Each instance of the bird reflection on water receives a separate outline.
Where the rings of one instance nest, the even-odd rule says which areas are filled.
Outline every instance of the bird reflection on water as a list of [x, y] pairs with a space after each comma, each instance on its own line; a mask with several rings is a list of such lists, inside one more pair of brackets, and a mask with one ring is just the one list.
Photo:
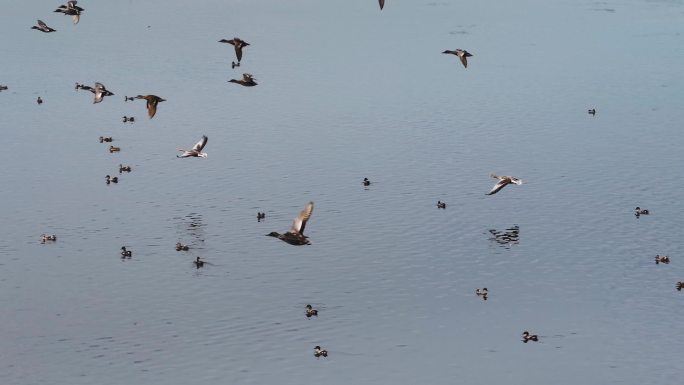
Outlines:
[[518, 224], [513, 226], [503, 231], [499, 231], [495, 229], [490, 229], [489, 231], [492, 236], [489, 239], [497, 243], [501, 246], [509, 248], [511, 245], [519, 243], [519, 232], [520, 230]]

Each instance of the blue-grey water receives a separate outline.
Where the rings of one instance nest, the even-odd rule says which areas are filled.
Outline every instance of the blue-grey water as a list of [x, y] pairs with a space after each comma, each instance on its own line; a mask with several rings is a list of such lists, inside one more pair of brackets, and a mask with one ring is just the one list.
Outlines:
[[[578, 1], [387, 1], [382, 12], [374, 0], [335, 1], [79, 1], [85, 11], [78, 26], [54, 10], [59, 1], [36, 0], [2, 4], [0, 78], [0, 108], [3, 149], [0, 194], [0, 383], [5, 384], [520, 384], [677, 384], [684, 378], [684, 293], [675, 291], [675, 282], [684, 280], [682, 201], [684, 93], [684, 3], [678, 0]], [[306, 231], [313, 245], [295, 247], [263, 234], [286, 230], [309, 199], [317, 204]], [[203, 134], [208, 136], [207, 159], [176, 159], [176, 147], [191, 147]], [[99, 80], [116, 94], [95, 105], [90, 92], [74, 90], [74, 82], [91, 84]], [[489, 173], [518, 176], [525, 183], [485, 197], [493, 183]], [[144, 100], [124, 103], [124, 95], [153, 94], [164, 97], [153, 120], [147, 118]], [[236, 36], [248, 41], [241, 67], [230, 69], [234, 48], [217, 40]], [[443, 50], [457, 48], [473, 53], [467, 69]], [[248, 89], [226, 81], [252, 72], [260, 85]], [[110, 154], [97, 137], [112, 136], [122, 152]], [[58, 32], [45, 34], [29, 28], [40, 18]], [[521, 343], [524, 329], [539, 335], [539, 343]], [[327, 360], [312, 357], [315, 344], [330, 351]], [[307, 320], [303, 307], [310, 302], [320, 315]], [[655, 254], [668, 254], [673, 263], [655, 265]], [[479, 286], [490, 289], [487, 302], [473, 294]], [[40, 243], [40, 233], [57, 234], [57, 242]], [[123, 244], [134, 252], [130, 261], [119, 258]], [[651, 215], [635, 218], [634, 206], [649, 208]], [[191, 263], [198, 255], [210, 264], [199, 270]], [[119, 176], [119, 184], [105, 185], [105, 174]], [[177, 241], [190, 244], [187, 253], [173, 250]], [[132, 165], [131, 174], [118, 174], [119, 163]], [[495, 237], [517, 227], [518, 237]], [[120, 122], [123, 115], [136, 117], [134, 124]], [[437, 199], [448, 203], [446, 210], [436, 209]], [[367, 189], [360, 182], [365, 176], [373, 182]]]

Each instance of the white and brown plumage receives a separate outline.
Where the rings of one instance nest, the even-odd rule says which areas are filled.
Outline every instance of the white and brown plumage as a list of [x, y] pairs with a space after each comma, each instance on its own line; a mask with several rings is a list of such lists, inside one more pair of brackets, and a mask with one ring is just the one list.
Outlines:
[[192, 149], [188, 150], [178, 148], [178, 150], [184, 153], [176, 156], [180, 158], [193, 157], [201, 157], [206, 158], [208, 154], [201, 152], [206, 145], [208, 140], [207, 136], [202, 136], [202, 139], [195, 144]]
[[311, 243], [304, 234], [305, 227], [312, 214], [314, 207], [314, 202], [310, 201], [294, 220], [289, 231], [283, 234], [280, 234], [276, 232], [272, 232], [266, 235], [275, 237], [292, 245], [310, 245]]
[[157, 108], [158, 103], [161, 102], [166, 101], [166, 100], [162, 98], [155, 95], [138, 95], [134, 98], [137, 99], [145, 99], [147, 103], [146, 106], [148, 110], [148, 115], [151, 120], [154, 116], [155, 116]]
[[661, 263], [665, 264], [669, 264], [670, 262], [670, 258], [667, 256], [656, 255], [655, 258], [655, 263], [657, 264]]
[[320, 346], [315, 346], [314, 349], [314, 355], [316, 358], [323, 357], [327, 357], [328, 355], [328, 354], [327, 350], [323, 350]]
[[468, 52], [468, 51], [460, 49], [455, 49], [457, 50], [446, 50], [442, 52], [445, 54], [453, 54], [459, 57], [461, 62], [464, 66], [466, 69], [467, 67], [467, 57], [469, 57], [474, 56]]
[[235, 66], [239, 66], [242, 57], [242, 53], [243, 47], [245, 47], [251, 45], [245, 41], [240, 39], [241, 38], [233, 37], [235, 38], [229, 40], [225, 39], [220, 40], [219, 42], [226, 43], [233, 45], [235, 49], [236, 57], [238, 61], [237, 65], [233, 63], [233, 69]]
[[74, 0], [70, 0], [72, 1], [68, 1], [66, 5], [61, 5], [53, 12], [59, 12], [65, 14], [63, 15], [68, 15], [72, 16], [72, 20], [74, 24], [78, 24], [80, 20], [80, 16], [84, 9], [76, 5], [78, 1]]
[[488, 298], [488, 290], [485, 286], [485, 288], [477, 288], [476, 291], [476, 295], [483, 298], [483, 300], [487, 300]]
[[93, 104], [100, 103], [105, 96], [112, 96], [115, 94], [106, 89], [106, 88], [102, 83], [96, 82], [95, 87], [91, 87], [86, 85], [80, 84], [77, 83], [76, 89], [81, 89], [88, 90], [94, 94], [94, 99]]
[[536, 342], [538, 341], [538, 337], [539, 336], [530, 334], [528, 331], [524, 331], [522, 335], [522, 341], [525, 343], [532, 341]]
[[36, 29], [42, 32], [46, 33], [55, 32], [56, 30], [50, 27], [45, 23], [41, 20], [37, 20], [37, 24], [36, 26], [32, 26], [31, 29]]
[[522, 181], [516, 177], [508, 176], [498, 176], [494, 174], [491, 174], [491, 178], [498, 179], [498, 181], [492, 189], [485, 195], [491, 195], [495, 194], [505, 187], [506, 185], [511, 184], [521, 185]]
[[227, 82], [237, 83], [243, 86], [250, 87], [255, 86], [259, 83], [256, 83], [254, 78], [252, 74], [247, 73], [243, 73], [243, 78], [238, 80], [239, 79], [231, 79]]
[[56, 235], [52, 234], [51, 235], [45, 234], [41, 234], [41, 243], [44, 243], [48, 241], [56, 241], [57, 239]]

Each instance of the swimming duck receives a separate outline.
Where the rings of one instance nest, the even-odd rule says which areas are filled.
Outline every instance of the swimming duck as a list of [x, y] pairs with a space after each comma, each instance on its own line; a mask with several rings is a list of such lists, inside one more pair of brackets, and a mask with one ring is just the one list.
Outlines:
[[379, 6], [381, 10], [383, 9], [384, 5], [384, 0], [379, 0]]
[[684, 282], [677, 282], [676, 287], [677, 290], [680, 291], [684, 288]]
[[185, 245], [184, 246], [181, 242], [177, 242], [175, 246], [175, 249], [178, 251], [187, 251], [189, 250], [189, 246]]
[[135, 99], [135, 97], [131, 97], [125, 96], [125, 102], [132, 101], [136, 100]]
[[655, 255], [655, 263], [657, 264], [661, 263], [665, 264], [669, 264], [670, 262], [670, 260], [668, 256]]
[[371, 183], [369, 179], [368, 178], [364, 178], [362, 182], [363, 186], [369, 186]]
[[0, 85], [0, 91], [7, 90], [8, 88], [8, 86], [2, 85]]
[[110, 145], [109, 152], [111, 153], [115, 152], [119, 152], [121, 150], [120, 147], [115, 147], [117, 146]]
[[39, 96], [36, 101], [39, 105], [43, 103], [43, 101], [41, 97]]
[[327, 350], [322, 350], [320, 346], [315, 346], [314, 349], [314, 356], [317, 358], [322, 357], [327, 357], [328, 355], [328, 354]]
[[132, 256], [132, 251], [128, 250], [127, 250], [125, 246], [122, 246], [121, 249], [122, 250], [121, 253], [122, 258], [131, 258]]
[[234, 61], [232, 64], [232, 68], [236, 68], [235, 67], [240, 65], [240, 63], [242, 56], [242, 51], [243, 47], [249, 46], [250, 44], [239, 38], [235, 37], [234, 38], [229, 40], [225, 39], [220, 40], [219, 42], [226, 43], [233, 45], [234, 45], [236, 56], [238, 61], [237, 64]]
[[101, 136], [99, 137], [99, 141], [100, 143], [107, 142], [112, 142], [113, 140], [113, 138], [111, 137], [105, 137]]
[[37, 26], [32, 26], [31, 29], [36, 29], [42, 32], [46, 33], [55, 32], [56, 30], [48, 26], [47, 25], [47, 24], [40, 20], [37, 20]]
[[197, 269], [198, 269], [204, 266], [205, 262], [199, 259], [201, 258], [198, 256], [195, 261], [193, 261]]
[[56, 235], [52, 234], [53, 235], [41, 234], [41, 243], [44, 243], [48, 241], [56, 241], [57, 239]]
[[589, 114], [594, 116], [596, 114], [596, 110], [594, 107], [593, 109], [589, 109], [588, 111], [588, 115]]
[[258, 212], [257, 215], [257, 219], [259, 223], [262, 219], [265, 219], [265, 213], [261, 212]]
[[488, 290], [486, 287], [481, 289], [479, 288], [476, 289], [476, 295], [481, 297], [484, 299], [482, 300], [487, 300], [488, 294]]
[[73, 24], [78, 24], [80, 18], [80, 14], [85, 10], [77, 5], [77, 0], [71, 0], [73, 1], [68, 1], [66, 5], [61, 5], [53, 12], [59, 12], [65, 14], [63, 15], [68, 15], [72, 16]]
[[641, 208], [637, 206], [635, 209], [635, 216], [639, 217], [641, 215], [649, 215], [649, 210], [645, 209], [641, 209]]
[[444, 202], [442, 202], [438, 200], [437, 205], [438, 208], [441, 209], [445, 209], [446, 207], [446, 203]]
[[121, 164], [119, 166], [119, 172], [120, 174], [124, 172], [131, 172], [132, 170], [132, 168], [130, 166], [126, 165], [125, 166]]
[[469, 57], [474, 56], [468, 52], [468, 51], [460, 49], [455, 49], [457, 50], [447, 50], [443, 51], [443, 54], [453, 54], [459, 57], [461, 62], [464, 66], [466, 69], [467, 67], [467, 57]]
[[307, 318], [309, 318], [313, 316], [318, 316], [318, 310], [314, 309], [310, 304], [307, 304], [306, 307], [306, 314]]
[[196, 143], [191, 150], [179, 149], [177, 150], [184, 153], [176, 156], [179, 158], [194, 157], [201, 157], [206, 158], [208, 154], [201, 152], [206, 145], [208, 140], [207, 136], [202, 136], [199, 142]]
[[266, 235], [275, 237], [292, 245], [310, 245], [311, 243], [303, 233], [307, 222], [311, 217], [314, 207], [314, 202], [310, 201], [294, 220], [289, 231], [283, 234], [280, 234], [276, 232], [272, 232]]
[[494, 174], [491, 174], [491, 177], [499, 180], [495, 185], [490, 192], [486, 193], [486, 195], [492, 195], [498, 192], [508, 184], [512, 184], [521, 185], [522, 181], [516, 177], [508, 176], [498, 176]]
[[131, 123], [135, 122], [135, 118], [134, 117], [130, 117], [124, 116], [122, 118], [124, 123], [131, 122]]
[[247, 73], [243, 73], [243, 79], [238, 80], [236, 79], [231, 79], [227, 82], [237, 83], [243, 86], [248, 87], [256, 86], [259, 83], [256, 83], [254, 78], [253, 75]]
[[110, 177], [110, 175], [106, 175], [105, 180], [106, 178], [106, 184], [114, 183], [118, 183], [118, 177]]
[[147, 105], [149, 119], [150, 118], [151, 119], [155, 116], [157, 108], [157, 104], [160, 102], [166, 101], [166, 100], [162, 98], [155, 95], [138, 95], [134, 98], [137, 99], [145, 99], [147, 102], [146, 107]]
[[528, 331], [524, 331], [522, 335], [522, 340], [525, 344], [526, 343], [530, 341], [534, 341], [537, 342], [538, 340], [538, 336], [536, 335], [531, 335]]

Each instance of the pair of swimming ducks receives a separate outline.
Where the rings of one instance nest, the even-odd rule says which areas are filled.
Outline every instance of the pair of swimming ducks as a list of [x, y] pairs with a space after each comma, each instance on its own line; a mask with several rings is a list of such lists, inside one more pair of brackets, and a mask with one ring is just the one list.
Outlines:
[[524, 331], [522, 335], [522, 341], [525, 343], [532, 341], [536, 342], [538, 341], [538, 337], [539, 336], [530, 334], [528, 331]]
[[650, 214], [649, 210], [645, 209], [643, 209], [637, 206], [634, 213], [637, 218], [641, 215], [648, 215]]
[[41, 234], [41, 243], [45, 243], [49, 241], [56, 241], [57, 239], [56, 235], [52, 234], [51, 235], [45, 234]]
[[669, 264], [670, 262], [670, 260], [668, 256], [655, 255], [655, 263], [658, 264], [662, 263], [665, 264]]
[[110, 183], [114, 183], [117, 184], [118, 182], [118, 177], [111, 177], [110, 175], [106, 175], [105, 180], [106, 180], [106, 184], [109, 185]]

